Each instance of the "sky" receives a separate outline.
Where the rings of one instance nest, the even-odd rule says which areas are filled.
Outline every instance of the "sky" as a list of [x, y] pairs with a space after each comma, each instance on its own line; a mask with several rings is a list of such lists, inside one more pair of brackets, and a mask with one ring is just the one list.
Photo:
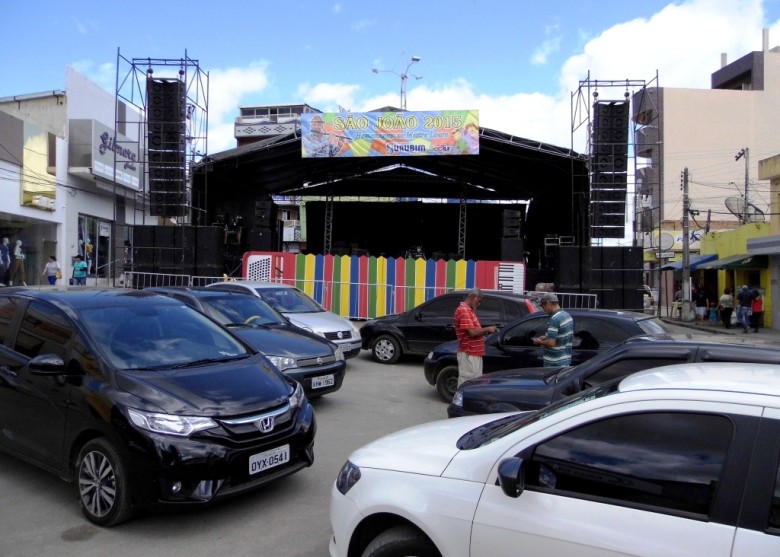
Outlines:
[[[582, 151], [572, 133], [572, 109], [582, 82], [625, 80], [675, 88], [710, 88], [710, 75], [720, 67], [723, 52], [730, 62], [762, 47], [762, 29], [769, 28], [769, 48], [780, 45], [780, 0], [685, 0], [681, 1], [501, 0], [397, 0], [391, 3], [350, 0], [223, 0], [219, 2], [51, 0], [24, 2], [0, 1], [0, 97], [64, 89], [65, 67], [70, 66], [114, 94], [118, 61], [137, 58], [176, 59], [187, 56], [208, 76], [208, 153], [234, 148], [233, 124], [241, 106], [307, 104], [321, 110], [363, 112], [400, 104], [401, 74], [407, 73], [407, 110], [479, 109], [481, 126], [528, 139]], [[623, 90], [611, 86], [599, 98], [622, 99]]]

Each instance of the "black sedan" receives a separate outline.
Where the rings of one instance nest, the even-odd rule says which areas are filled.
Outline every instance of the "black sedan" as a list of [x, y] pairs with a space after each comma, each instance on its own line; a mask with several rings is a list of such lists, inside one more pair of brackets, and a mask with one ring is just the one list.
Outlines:
[[84, 516], [97, 525], [112, 526], [130, 518], [136, 510], [164, 506], [198, 506], [251, 490], [312, 465], [316, 425], [314, 412], [299, 383], [283, 375], [268, 359], [209, 318], [180, 302], [136, 290], [37, 291], [6, 287], [0, 294], [0, 449], [72, 482]]
[[202, 312], [228, 328], [243, 340], [268, 357], [282, 372], [300, 383], [309, 399], [339, 390], [344, 380], [346, 361], [342, 349], [324, 338], [293, 325], [289, 320], [258, 297], [246, 294], [209, 288], [175, 287], [154, 287], [145, 289], [180, 301]]
[[[466, 299], [467, 291], [461, 290], [451, 292], [435, 297], [404, 313], [389, 315], [367, 321], [361, 329], [362, 345], [363, 350], [371, 350], [374, 359], [380, 363], [393, 364], [404, 354], [423, 356], [436, 346], [456, 338], [453, 321], [455, 311], [460, 303]], [[483, 291], [484, 299], [476, 311], [481, 324], [486, 325], [501, 325], [540, 310], [534, 299], [524, 295], [497, 291]]]
[[[572, 365], [579, 364], [635, 335], [672, 332], [672, 328], [656, 317], [642, 313], [613, 310], [581, 309], [566, 309], [574, 320], [574, 340], [572, 348]], [[502, 329], [486, 338], [482, 372], [487, 373], [499, 370], [543, 366], [543, 349], [533, 345], [532, 339], [545, 333], [549, 317], [545, 312], [538, 312], [512, 322]], [[424, 361], [424, 372], [427, 382], [436, 387], [441, 397], [447, 402], [451, 401], [457, 386], [458, 371], [457, 358], [457, 340], [436, 346]]]
[[637, 336], [577, 366], [518, 369], [494, 372], [465, 382], [458, 388], [448, 409], [448, 417], [522, 410], [536, 410], [585, 389], [647, 369], [676, 364], [700, 362], [728, 362], [780, 364], [780, 349], [773, 345], [756, 342], [753, 338], [731, 337], [726, 341], [712, 335], [690, 334], [662, 334]]

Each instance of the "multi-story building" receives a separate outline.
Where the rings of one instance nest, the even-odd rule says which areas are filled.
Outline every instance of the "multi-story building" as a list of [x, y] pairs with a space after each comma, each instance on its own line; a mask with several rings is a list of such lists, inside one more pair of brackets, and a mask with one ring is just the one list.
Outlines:
[[13, 260], [10, 275], [0, 282], [43, 284], [48, 282], [41, 273], [49, 257], [54, 255], [62, 267], [65, 282], [71, 276], [70, 269], [74, 257], [79, 254], [87, 261], [92, 277], [108, 279], [121, 275], [126, 244], [131, 240], [130, 226], [138, 222], [144, 209], [142, 199], [144, 174], [139, 151], [139, 129], [120, 123], [140, 119], [128, 117], [130, 108], [69, 67], [66, 71], [66, 90], [0, 98], [0, 192], [0, 237], [7, 238], [12, 254], [20, 246], [22, 256]]
[[236, 118], [234, 126], [234, 134], [238, 147], [256, 142], [270, 137], [292, 133], [300, 130], [300, 124], [301, 114], [310, 113], [319, 113], [320, 111], [305, 104], [291, 105], [256, 106], [240, 107], [240, 115]]
[[777, 128], [780, 121], [780, 47], [769, 48], [769, 34], [764, 30], [762, 50], [750, 53], [730, 63], [723, 54], [720, 68], [711, 75], [711, 89], [695, 89], [660, 87], [647, 87], [634, 94], [632, 101], [633, 118], [636, 125], [635, 152], [637, 159], [637, 205], [636, 234], [638, 242], [648, 250], [648, 259], [655, 264], [658, 254], [679, 253], [682, 248], [681, 235], [683, 216], [683, 171], [688, 170], [688, 185], [690, 241], [694, 251], [702, 233], [707, 230], [735, 228], [746, 222], [757, 222], [769, 219], [769, 184], [758, 179], [758, 161], [777, 154]]

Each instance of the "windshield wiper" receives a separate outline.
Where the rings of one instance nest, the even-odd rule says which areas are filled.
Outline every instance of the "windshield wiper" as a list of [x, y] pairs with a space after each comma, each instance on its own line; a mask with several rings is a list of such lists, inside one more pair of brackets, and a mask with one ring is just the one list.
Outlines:
[[182, 363], [165, 366], [157, 366], [160, 368], [175, 369], [179, 369], [215, 363], [219, 363], [249, 357], [246, 355], [236, 355], [232, 356], [227, 356], [219, 358], [205, 358]]

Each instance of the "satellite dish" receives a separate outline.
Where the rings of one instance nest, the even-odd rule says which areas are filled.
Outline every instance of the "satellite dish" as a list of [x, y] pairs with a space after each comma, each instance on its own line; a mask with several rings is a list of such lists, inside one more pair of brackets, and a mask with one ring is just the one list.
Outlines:
[[765, 216], [764, 212], [754, 205], [748, 202], [746, 210], [744, 199], [737, 197], [727, 197], [725, 200], [725, 205], [728, 210], [740, 220], [743, 224], [748, 223], [765, 222]]

